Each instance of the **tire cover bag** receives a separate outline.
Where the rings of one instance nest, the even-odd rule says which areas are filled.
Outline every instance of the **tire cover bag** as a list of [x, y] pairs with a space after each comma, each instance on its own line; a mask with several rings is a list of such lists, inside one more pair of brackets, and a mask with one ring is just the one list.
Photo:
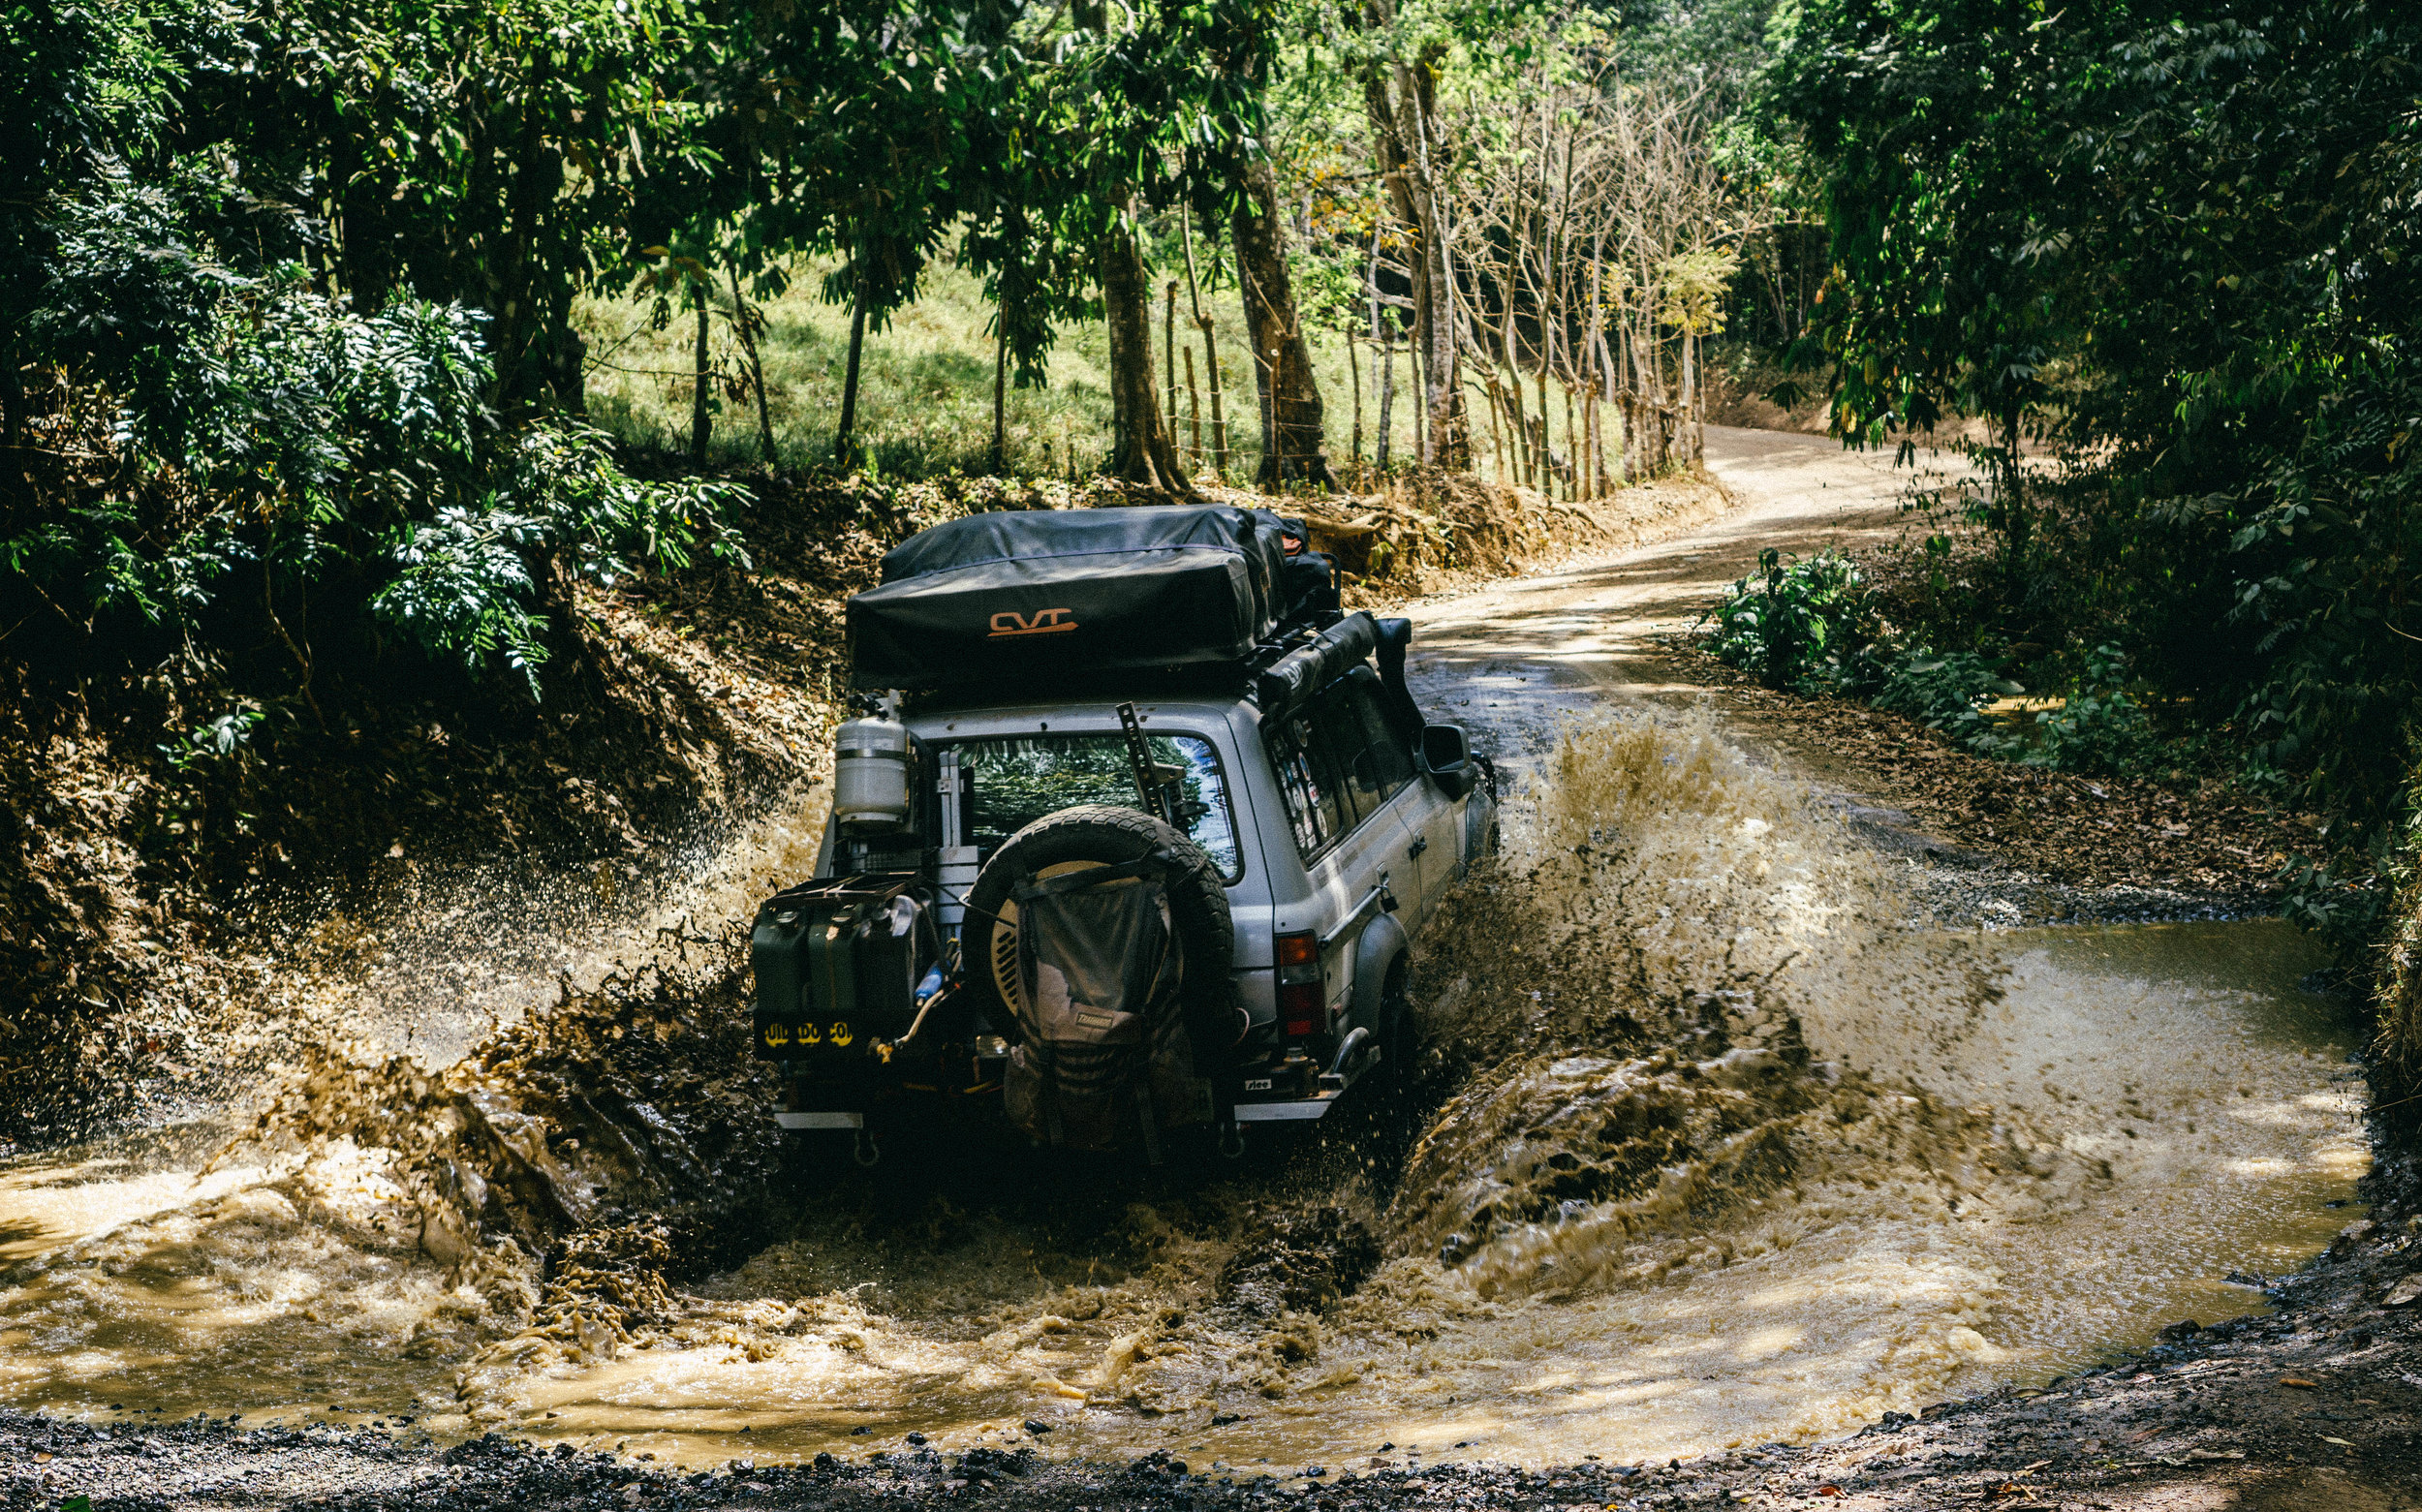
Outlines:
[[[1150, 815], [1118, 805], [1083, 805], [1050, 814], [1018, 831], [994, 851], [968, 896], [968, 922], [963, 944], [963, 996], [997, 1030], [1027, 1043], [1026, 1016], [1014, 1005], [1021, 997], [1018, 931], [1011, 922], [1021, 914], [1013, 894], [1028, 876], [1072, 862], [1121, 867], [1159, 853], [1169, 857], [1163, 883], [1174, 951], [1182, 967], [1176, 988], [1177, 1020], [1186, 1032], [1195, 1068], [1216, 1068], [1249, 1025], [1232, 981], [1232, 922], [1217, 865], [1184, 835]], [[1156, 1095], [1155, 1106], [1166, 1118], [1177, 1104]]]
[[1106, 1152], [1151, 1130], [1199, 1123], [1208, 1114], [1209, 1087], [1197, 1074], [1176, 994], [1185, 969], [1172, 932], [1160, 853], [1133, 866], [1082, 869], [1046, 882], [1031, 877], [1017, 888], [1021, 1033], [1005, 1076], [1005, 1105], [1013, 1125], [1052, 1147]]

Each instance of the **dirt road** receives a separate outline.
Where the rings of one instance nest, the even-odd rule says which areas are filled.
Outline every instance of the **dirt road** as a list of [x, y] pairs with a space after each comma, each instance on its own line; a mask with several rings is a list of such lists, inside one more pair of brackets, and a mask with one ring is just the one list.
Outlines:
[[1556, 716], [1608, 696], [1684, 701], [1708, 690], [1679, 677], [1654, 637], [1689, 628], [1731, 582], [1754, 571], [1766, 548], [1800, 555], [1874, 542], [1890, 535], [1900, 518], [1900, 501], [1910, 487], [1940, 485], [1965, 468], [1958, 457], [1924, 452], [1917, 468], [1895, 470], [1888, 454], [1848, 452], [1827, 438], [1710, 426], [1707, 433], [1707, 469], [1735, 502], [1722, 517], [1670, 539], [1556, 571], [1413, 606], [1417, 633], [1408, 674], [1423, 705], [1464, 718], [1494, 750], [1512, 755], [1535, 743]]

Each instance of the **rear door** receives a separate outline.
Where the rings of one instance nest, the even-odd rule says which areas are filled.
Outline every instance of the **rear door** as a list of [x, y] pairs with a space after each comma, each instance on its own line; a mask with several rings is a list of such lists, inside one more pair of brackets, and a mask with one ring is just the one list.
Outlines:
[[[1418, 896], [1419, 879], [1410, 853], [1412, 838], [1384, 786], [1372, 780], [1376, 768], [1356, 764], [1364, 742], [1350, 699], [1324, 694], [1308, 707], [1262, 725], [1262, 732], [1292, 832], [1316, 895], [1317, 928], [1324, 940], [1382, 885], [1408, 904]], [[1333, 1016], [1351, 1001], [1354, 950], [1360, 929], [1340, 933], [1323, 953]], [[1362, 914], [1364, 925], [1379, 912], [1375, 909]]]
[[1458, 874], [1459, 849], [1455, 813], [1418, 773], [1411, 749], [1386, 715], [1380, 681], [1368, 668], [1358, 668], [1323, 694], [1324, 717], [1332, 722], [1338, 741], [1352, 743], [1353, 753], [1348, 759], [1349, 787], [1365, 804], [1382, 804], [1403, 833], [1404, 845], [1392, 869], [1393, 889], [1403, 909], [1401, 919], [1409, 931], [1416, 930], [1444, 889]]

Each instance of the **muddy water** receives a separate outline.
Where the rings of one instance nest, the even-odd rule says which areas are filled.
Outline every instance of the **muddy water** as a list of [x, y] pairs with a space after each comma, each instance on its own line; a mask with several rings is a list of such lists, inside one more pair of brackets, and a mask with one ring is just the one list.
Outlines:
[[[1786, 783], [1750, 769], [1703, 724], [1617, 720], [1570, 729], [1509, 824], [1506, 864], [1457, 902], [1424, 966], [1430, 1108], [1402, 1137], [1367, 1125], [1226, 1171], [1147, 1182], [943, 1136], [863, 1174], [824, 1151], [754, 1200], [755, 1252], [669, 1286], [654, 1263], [568, 1249], [547, 1276], [524, 1252], [675, 1188], [637, 1154], [594, 1165], [599, 1130], [565, 1140], [566, 1078], [648, 1042], [681, 1051], [679, 1018], [475, 1054], [447, 1085], [318, 1071], [309, 1136], [238, 1140], [197, 1179], [208, 1135], [121, 1166], [109, 1151], [60, 1154], [0, 1170], [0, 1401], [80, 1411], [404, 1412], [442, 1435], [487, 1427], [693, 1462], [867, 1451], [915, 1429], [948, 1446], [1019, 1438], [1038, 1421], [1055, 1454], [1172, 1448], [1247, 1469], [1401, 1457], [1625, 1461], [1832, 1434], [1962, 1391], [2070, 1370], [2188, 1315], [2207, 1323], [2262, 1306], [2246, 1278], [2291, 1269], [2323, 1247], [2365, 1166], [2347, 1025], [2296, 983], [2312, 964], [2298, 936], [2272, 921], [1983, 934], [1912, 917], [1910, 898]], [[553, 1184], [551, 1230], [503, 1199], [450, 1206], [472, 1165], [452, 1123], [470, 1107]], [[682, 1096], [679, 1065], [656, 1101], [693, 1157], [723, 1173], [713, 1096]], [[366, 1102], [434, 1109], [408, 1152]]]

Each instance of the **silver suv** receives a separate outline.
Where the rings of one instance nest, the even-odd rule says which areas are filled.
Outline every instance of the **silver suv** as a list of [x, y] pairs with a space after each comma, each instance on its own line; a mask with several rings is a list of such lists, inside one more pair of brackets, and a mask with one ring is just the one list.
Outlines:
[[[1412, 941], [1446, 891], [1496, 840], [1494, 775], [1455, 725], [1422, 724], [1401, 679], [1410, 624], [1336, 610], [1333, 569], [1302, 548], [1302, 527], [1262, 515], [1242, 526], [1296, 547], [1271, 576], [1266, 621], [1241, 653], [1151, 668], [1121, 667], [1063, 643], [1060, 663], [1005, 690], [998, 675], [885, 696], [840, 734], [835, 807], [813, 880], [770, 899], [757, 920], [756, 1054], [781, 1063], [785, 1128], [856, 1130], [859, 1159], [872, 1163], [879, 1126], [921, 1097], [1000, 1097], [1018, 1119], [1019, 1043], [1060, 1071], [1022, 1003], [1018, 904], [1045, 879], [1083, 868], [1141, 868], [1164, 886], [1162, 915], [1196, 986], [1189, 1064], [1202, 1094], [1147, 1086], [1129, 1127], [1159, 1158], [1159, 1135], [1184, 1123], [1208, 1126], [1234, 1154], [1244, 1125], [1320, 1120], [1368, 1077], [1393, 1082], [1412, 1062], [1414, 1027], [1404, 998]], [[1016, 639], [1046, 639], [1030, 626], [1095, 612], [1064, 579], [1034, 607], [991, 611]], [[1172, 510], [1094, 510], [1090, 516], [1154, 514], [1147, 527], [1167, 534]], [[859, 663], [880, 663], [853, 602]], [[1015, 550], [983, 562], [1032, 568]], [[1310, 588], [1280, 601], [1279, 576]], [[1216, 994], [1199, 978], [1224, 966]]]

